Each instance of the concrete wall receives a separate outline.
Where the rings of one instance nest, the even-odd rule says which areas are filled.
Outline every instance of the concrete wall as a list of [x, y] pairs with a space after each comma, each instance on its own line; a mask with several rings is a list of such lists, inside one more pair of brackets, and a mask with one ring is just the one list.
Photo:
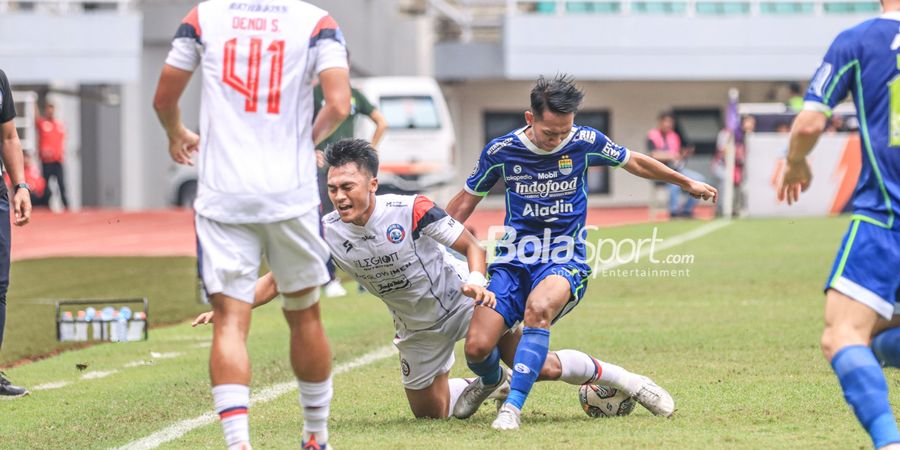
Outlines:
[[[766, 101], [775, 88], [775, 84], [767, 82], [668, 82], [582, 81], [577, 84], [587, 93], [582, 110], [606, 110], [610, 112], [611, 130], [605, 130], [618, 144], [644, 152], [646, 132], [655, 125], [657, 114], [661, 111], [676, 108], [720, 108], [724, 111], [727, 104], [727, 90], [731, 87], [739, 87], [742, 101]], [[457, 130], [461, 164], [457, 168], [458, 176], [457, 191], [485, 144], [483, 123], [485, 111], [525, 111], [533, 81], [471, 81], [462, 83], [450, 83], [443, 86]], [[646, 205], [650, 200], [650, 183], [619, 170], [612, 170], [611, 175], [610, 195], [592, 196], [591, 203], [598, 206], [617, 206]], [[489, 198], [487, 204], [499, 205], [502, 200]]]

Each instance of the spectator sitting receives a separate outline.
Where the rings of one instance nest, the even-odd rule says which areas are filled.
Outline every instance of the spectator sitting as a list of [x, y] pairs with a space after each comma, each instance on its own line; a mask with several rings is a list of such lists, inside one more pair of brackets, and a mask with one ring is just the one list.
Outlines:
[[[674, 170], [696, 180], [702, 180], [702, 175], [685, 168], [685, 162], [691, 151], [684, 147], [681, 136], [676, 132], [674, 115], [669, 112], [662, 112], [658, 117], [657, 127], [648, 131], [647, 138], [650, 156], [665, 164]], [[671, 218], [684, 217], [692, 217], [696, 199], [690, 196], [686, 196], [687, 198], [682, 205], [681, 201], [682, 191], [680, 187], [669, 183], [669, 212]]]

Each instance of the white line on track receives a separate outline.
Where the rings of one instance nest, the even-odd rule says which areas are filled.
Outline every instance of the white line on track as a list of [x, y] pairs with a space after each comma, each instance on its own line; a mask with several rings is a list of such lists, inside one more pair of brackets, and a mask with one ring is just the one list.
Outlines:
[[[165, 443], [178, 439], [187, 433], [195, 429], [214, 423], [217, 418], [214, 413], [209, 412], [193, 418], [181, 421], [139, 440], [134, 441], [121, 447], [120, 450], [147, 450], [156, 448]], [[385, 346], [347, 362], [334, 367], [331, 375], [336, 376], [381, 360], [396, 354], [396, 349], [392, 346]], [[262, 389], [251, 398], [250, 405], [268, 402], [297, 389], [296, 380], [273, 385]]]
[[[147, 450], [154, 449], [163, 444], [180, 438], [192, 430], [214, 423], [216, 419], [216, 414], [209, 412], [194, 418], [183, 420], [139, 440], [134, 441], [119, 448], [119, 450]], [[731, 221], [714, 221], [682, 234], [667, 239], [655, 249], [664, 250], [704, 236], [731, 224]], [[389, 357], [397, 352], [393, 346], [385, 346], [334, 368], [332, 375], [335, 376]], [[295, 380], [274, 385], [263, 389], [251, 398], [251, 405], [271, 401], [297, 388]], [[615, 263], [601, 265], [599, 269], [608, 269], [616, 267], [621, 264]]]

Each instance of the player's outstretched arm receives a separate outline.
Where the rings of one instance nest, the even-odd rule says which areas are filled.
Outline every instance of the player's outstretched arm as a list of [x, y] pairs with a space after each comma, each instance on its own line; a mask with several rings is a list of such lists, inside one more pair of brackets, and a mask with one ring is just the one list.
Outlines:
[[807, 156], [812, 150], [826, 126], [827, 118], [823, 112], [812, 110], [803, 110], [796, 117], [792, 126], [789, 147], [784, 175], [777, 191], [779, 201], [787, 200], [789, 206], [799, 200], [800, 193], [808, 189], [812, 177], [810, 168], [806, 160]]
[[[273, 276], [271, 271], [263, 276], [257, 281], [253, 306], [254, 309], [269, 302], [278, 295], [278, 290]], [[214, 318], [214, 312], [210, 311], [198, 315], [190, 326], [195, 327], [198, 325], [212, 323]]]
[[452, 198], [445, 209], [448, 215], [449, 215], [463, 224], [467, 220], [483, 197], [472, 194], [464, 190], [459, 190], [461, 191]]
[[475, 300], [475, 304], [493, 308], [496, 303], [496, 299], [494, 293], [486, 289], [487, 282], [485, 276], [487, 263], [486, 258], [487, 254], [485, 249], [481, 246], [479, 241], [467, 229], [463, 231], [452, 246], [453, 250], [465, 255], [466, 257], [470, 274], [462, 288], [463, 294]]
[[673, 170], [662, 163], [646, 155], [635, 152], [632, 152], [628, 162], [624, 165], [625, 170], [634, 175], [647, 179], [666, 182], [680, 186], [687, 193], [696, 198], [700, 198], [704, 200], [710, 200], [714, 203], [717, 201], [718, 191], [709, 184], [697, 181], [685, 176], [680, 173]]
[[180, 69], [170, 65], [166, 64], [162, 70], [153, 102], [153, 106], [169, 140], [169, 152], [172, 159], [177, 163], [187, 165], [194, 165], [191, 156], [197, 149], [199, 142], [199, 136], [186, 128], [181, 121], [180, 110], [178, 102], [191, 77], [192, 72]]

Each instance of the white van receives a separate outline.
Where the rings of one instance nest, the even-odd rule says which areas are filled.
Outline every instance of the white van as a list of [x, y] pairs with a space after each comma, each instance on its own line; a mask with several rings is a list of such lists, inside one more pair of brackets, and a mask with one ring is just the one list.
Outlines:
[[[447, 105], [438, 83], [431, 77], [372, 77], [357, 79], [353, 83], [385, 117], [389, 127], [378, 147], [380, 160], [379, 181], [390, 191], [421, 192], [452, 181], [455, 175], [455, 132]], [[371, 121], [363, 119], [356, 122], [355, 136], [370, 137], [374, 131], [374, 125]]]

